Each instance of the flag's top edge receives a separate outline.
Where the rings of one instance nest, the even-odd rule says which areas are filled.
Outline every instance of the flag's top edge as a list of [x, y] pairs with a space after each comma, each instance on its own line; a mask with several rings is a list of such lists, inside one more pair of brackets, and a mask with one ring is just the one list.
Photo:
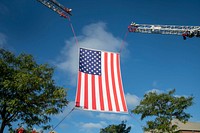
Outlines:
[[110, 53], [119, 54], [120, 56], [120, 53], [118, 52], [114, 52], [102, 50], [90, 48], [84, 47], [79, 47], [79, 49], [94, 50], [95, 51], [105, 52]]

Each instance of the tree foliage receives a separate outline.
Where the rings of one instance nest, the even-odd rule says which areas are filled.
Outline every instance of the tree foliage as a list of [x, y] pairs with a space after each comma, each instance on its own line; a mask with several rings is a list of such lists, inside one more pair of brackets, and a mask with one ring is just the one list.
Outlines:
[[174, 95], [175, 91], [175, 88], [167, 93], [161, 93], [159, 94], [155, 92], [150, 92], [144, 95], [143, 101], [142, 99], [140, 102], [140, 103], [132, 112], [136, 114], [141, 114], [141, 120], [142, 120], [147, 117], [152, 117], [155, 119], [147, 121], [147, 126], [145, 127], [144, 128], [145, 131], [154, 131], [157, 133], [161, 133], [165, 132], [172, 133], [176, 132], [177, 125], [172, 125], [172, 121], [173, 119], [177, 119], [182, 122], [186, 122], [191, 116], [190, 114], [185, 112], [186, 109], [193, 104], [193, 97], [191, 96], [187, 97], [183, 96], [176, 96]]
[[55, 85], [54, 80], [52, 79], [54, 68], [48, 66], [48, 64], [37, 64], [31, 55], [23, 54], [16, 56], [12, 53], [3, 49], [0, 49], [0, 109], [0, 116], [1, 126], [0, 133], [3, 133], [5, 126], [12, 127], [11, 123], [19, 120], [24, 123], [29, 127], [36, 125], [44, 127], [42, 128], [47, 128], [51, 125], [47, 124], [50, 120], [50, 115], [57, 114], [62, 111], [62, 108], [67, 105], [68, 102], [66, 98], [66, 92], [64, 88]]
[[103, 129], [100, 129], [100, 133], [129, 133], [131, 129], [131, 127], [127, 127], [126, 129], [126, 122], [124, 121], [122, 121], [122, 123], [118, 125], [110, 125], [107, 127]]

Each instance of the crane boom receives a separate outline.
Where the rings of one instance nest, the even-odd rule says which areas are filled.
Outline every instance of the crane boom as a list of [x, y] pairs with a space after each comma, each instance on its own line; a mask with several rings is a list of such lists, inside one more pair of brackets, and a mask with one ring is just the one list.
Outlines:
[[185, 41], [186, 37], [190, 37], [188, 38], [195, 37], [200, 37], [200, 26], [186, 26], [170, 25], [159, 25], [143, 24], [137, 24], [132, 22], [128, 27], [129, 32], [137, 32], [141, 33], [158, 34], [164, 34], [175, 35], [179, 35], [183, 36], [183, 37]]
[[67, 18], [69, 14], [70, 15], [73, 15], [71, 13], [72, 9], [68, 8], [65, 7], [55, 0], [36, 0], [52, 10], [57, 13], [62, 17]]

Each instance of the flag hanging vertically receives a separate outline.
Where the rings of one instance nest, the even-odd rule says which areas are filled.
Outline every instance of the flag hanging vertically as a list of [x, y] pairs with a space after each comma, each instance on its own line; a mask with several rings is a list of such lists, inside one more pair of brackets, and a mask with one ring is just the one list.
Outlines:
[[114, 112], [123, 112], [127, 113], [127, 107], [124, 94], [122, 82], [121, 78], [120, 63], [120, 57], [119, 53], [105, 52], [101, 51], [82, 48], [80, 48], [79, 55], [79, 64], [78, 79], [76, 97], [75, 105], [77, 108], [81, 108], [87, 110], [103, 111]]

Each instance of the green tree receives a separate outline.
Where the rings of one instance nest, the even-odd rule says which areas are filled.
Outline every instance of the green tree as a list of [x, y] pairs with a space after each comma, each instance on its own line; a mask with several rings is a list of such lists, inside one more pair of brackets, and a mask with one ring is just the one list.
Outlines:
[[100, 129], [100, 133], [129, 133], [131, 129], [131, 127], [126, 128], [126, 122], [124, 121], [122, 121], [122, 123], [118, 125], [110, 125], [107, 127], [103, 129]]
[[3, 49], [0, 49], [0, 120], [1, 122], [0, 133], [3, 133], [5, 127], [8, 126], [12, 129], [12, 122], [19, 121], [27, 125], [27, 127], [32, 127], [33, 125], [37, 125], [42, 127], [47, 130], [50, 126], [49, 123], [50, 119], [50, 115], [55, 115], [62, 111], [63, 107], [67, 106], [68, 102], [66, 98], [66, 90], [62, 87], [56, 86], [52, 78], [54, 69], [46, 64], [37, 64], [31, 55], [23, 54], [16, 56], [12, 53]]
[[165, 132], [170, 133], [175, 133], [176, 131], [177, 126], [176, 125], [172, 125], [172, 121], [173, 119], [177, 119], [182, 122], [186, 123], [191, 116], [190, 114], [185, 112], [186, 109], [193, 104], [193, 97], [191, 96], [187, 97], [183, 96], [176, 96], [174, 95], [175, 91], [175, 88], [167, 93], [162, 93], [150, 92], [144, 95], [144, 96], [143, 100], [141, 100], [139, 105], [134, 109], [131, 111], [136, 114], [141, 114], [141, 120], [142, 120], [147, 117], [153, 117], [153, 120], [151, 120], [147, 121], [147, 126], [143, 129], [146, 131], [152, 131], [157, 133], [161, 133]]

